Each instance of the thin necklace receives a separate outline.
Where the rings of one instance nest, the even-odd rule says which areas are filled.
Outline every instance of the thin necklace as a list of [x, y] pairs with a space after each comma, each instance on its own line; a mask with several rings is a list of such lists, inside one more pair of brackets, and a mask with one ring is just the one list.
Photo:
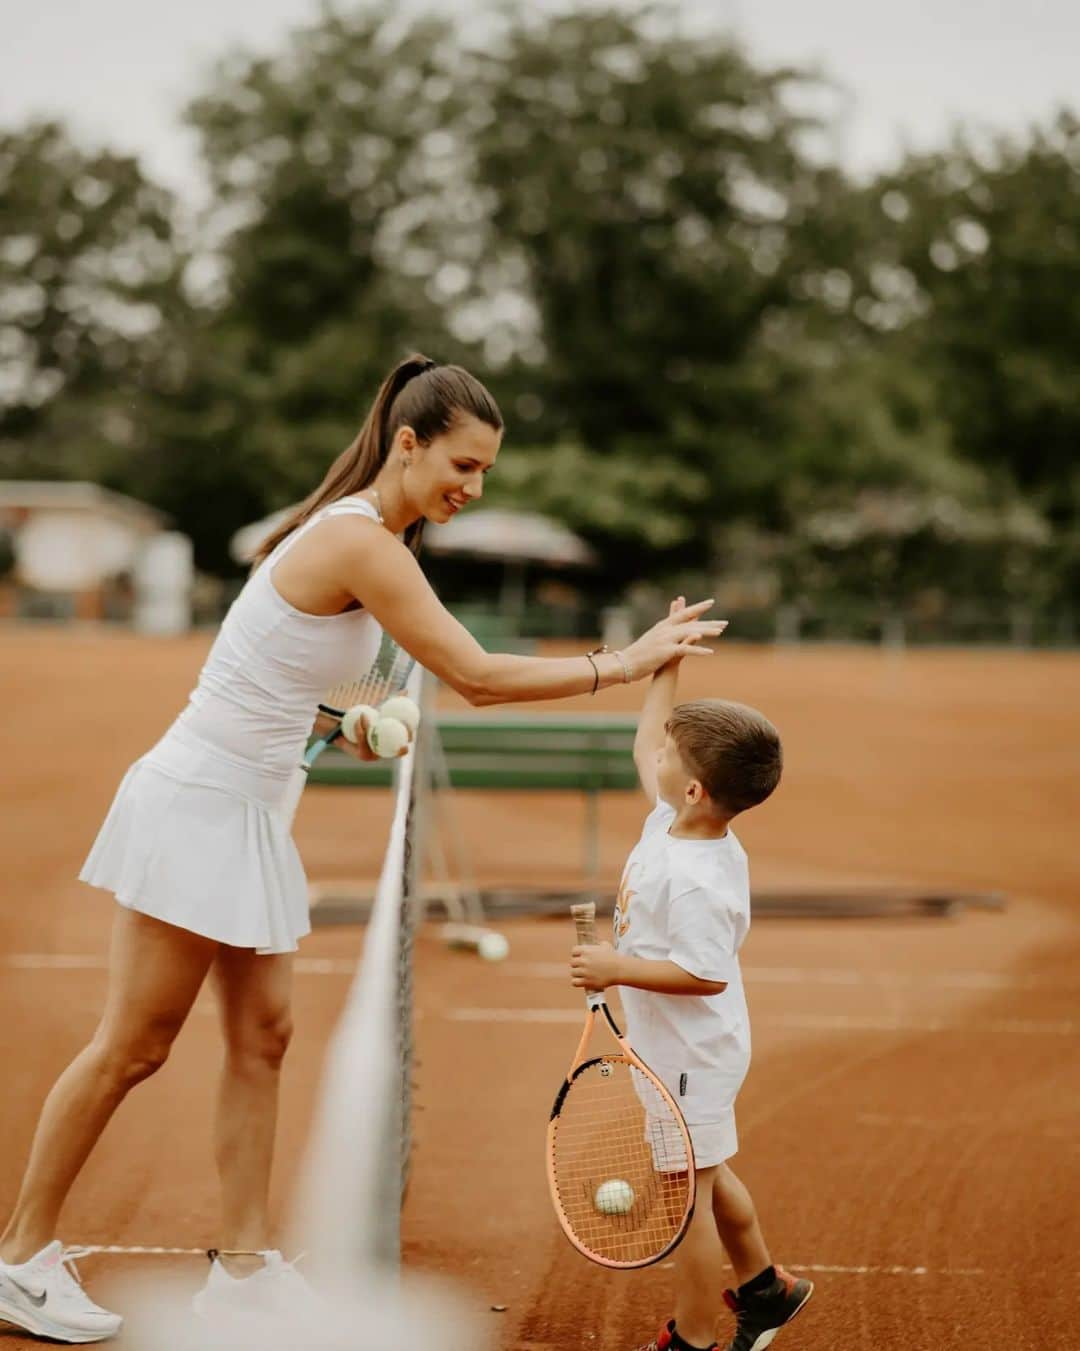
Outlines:
[[374, 499], [374, 505], [376, 509], [379, 525], [385, 525], [381, 504], [380, 496], [376, 488], [372, 485], [370, 491]]

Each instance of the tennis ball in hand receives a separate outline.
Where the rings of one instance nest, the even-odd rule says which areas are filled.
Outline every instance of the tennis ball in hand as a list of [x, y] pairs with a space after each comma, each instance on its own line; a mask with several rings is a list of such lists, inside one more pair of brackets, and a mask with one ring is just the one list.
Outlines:
[[394, 718], [404, 723], [411, 733], [415, 735], [421, 716], [419, 708], [413, 699], [406, 695], [398, 695], [390, 698], [380, 705], [379, 716], [384, 717]]
[[595, 1193], [594, 1202], [595, 1208], [603, 1214], [614, 1215], [626, 1214], [632, 1207], [635, 1197], [633, 1189], [624, 1179], [609, 1179], [600, 1185]]
[[352, 744], [357, 744], [362, 734], [364, 725], [371, 726], [379, 719], [379, 711], [369, 705], [361, 704], [350, 707], [341, 719], [341, 727], [343, 736]]
[[402, 749], [408, 746], [410, 740], [409, 731], [403, 722], [396, 718], [380, 716], [368, 729], [368, 744], [379, 758], [393, 758], [399, 755]]

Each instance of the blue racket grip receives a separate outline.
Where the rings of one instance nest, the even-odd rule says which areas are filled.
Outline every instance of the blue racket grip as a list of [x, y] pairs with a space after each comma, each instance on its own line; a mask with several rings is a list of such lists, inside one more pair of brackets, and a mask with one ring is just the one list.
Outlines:
[[302, 763], [305, 771], [309, 770], [324, 750], [342, 735], [342, 725], [340, 721], [333, 730], [311, 744], [305, 752]]

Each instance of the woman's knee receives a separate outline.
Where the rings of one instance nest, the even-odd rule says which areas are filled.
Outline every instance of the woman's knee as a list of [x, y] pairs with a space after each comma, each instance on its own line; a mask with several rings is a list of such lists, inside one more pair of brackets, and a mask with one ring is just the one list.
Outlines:
[[126, 1090], [152, 1076], [166, 1063], [179, 1026], [171, 1023], [156, 1023], [135, 1033], [118, 1034], [107, 1029], [100, 1029], [91, 1047], [99, 1062], [99, 1070], [106, 1080], [118, 1089]]
[[228, 1057], [235, 1066], [278, 1069], [292, 1039], [293, 1025], [290, 1009], [280, 1008], [256, 1016], [239, 1019], [227, 1030]]

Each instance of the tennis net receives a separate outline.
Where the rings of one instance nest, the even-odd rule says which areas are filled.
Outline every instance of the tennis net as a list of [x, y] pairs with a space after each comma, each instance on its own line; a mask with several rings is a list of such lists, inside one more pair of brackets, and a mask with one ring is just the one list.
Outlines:
[[[412, 953], [417, 910], [418, 831], [422, 826], [419, 787], [422, 780], [419, 764], [425, 754], [424, 718], [413, 752], [398, 762], [393, 819], [374, 904], [367, 926], [362, 959], [326, 1057], [321, 1091], [295, 1207], [298, 1243], [306, 1252], [313, 1277], [342, 1282], [355, 1269], [397, 1265], [400, 1253], [399, 1207], [407, 1180], [411, 1147], [413, 1056], [412, 1025]], [[410, 681], [409, 694], [421, 700], [421, 673], [417, 667]]]

